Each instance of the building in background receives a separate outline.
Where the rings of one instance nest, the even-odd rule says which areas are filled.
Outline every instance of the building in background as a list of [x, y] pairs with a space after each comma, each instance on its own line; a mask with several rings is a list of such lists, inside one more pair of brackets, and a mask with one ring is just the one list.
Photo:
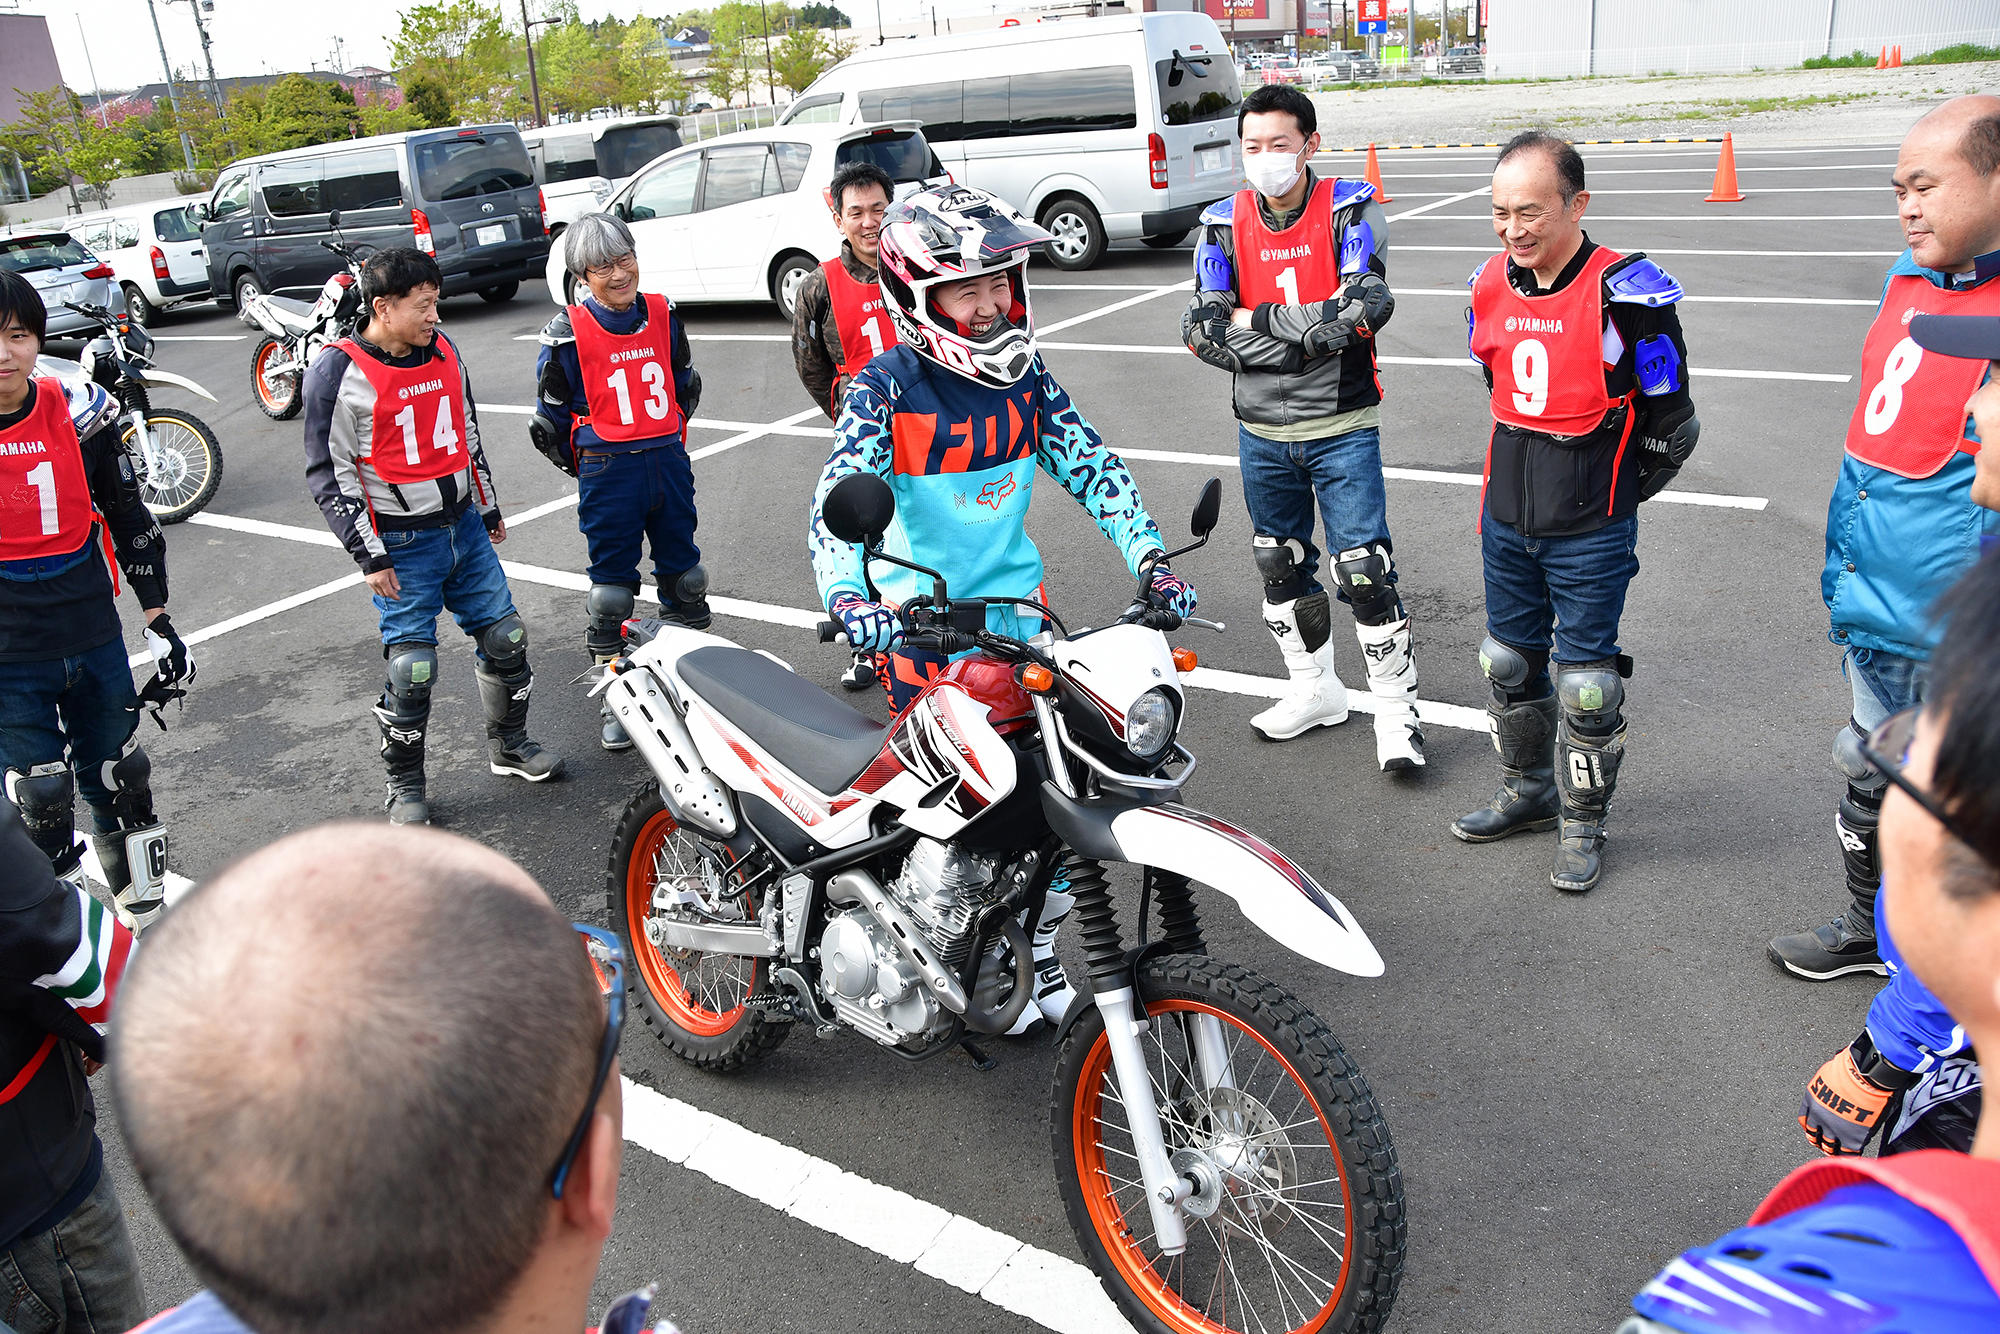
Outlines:
[[1958, 43], [2000, 45], [2000, 0], [1764, 0], [1753, 6], [1735, 6], [1700, 0], [1482, 0], [1490, 22], [1485, 71], [1493, 78], [1724, 72], [1795, 67], [1807, 59], [1900, 45], [1904, 59]]
[[19, 94], [44, 91], [61, 85], [61, 74], [45, 18], [38, 15], [0, 13], [0, 125], [17, 120], [21, 101]]

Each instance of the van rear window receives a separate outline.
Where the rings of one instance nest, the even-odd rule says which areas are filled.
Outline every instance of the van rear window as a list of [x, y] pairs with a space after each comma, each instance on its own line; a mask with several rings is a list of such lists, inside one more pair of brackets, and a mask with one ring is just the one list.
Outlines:
[[596, 161], [601, 175], [609, 179], [620, 180], [631, 176], [655, 158], [682, 146], [681, 136], [672, 124], [657, 123], [617, 127], [606, 130], [596, 144]]
[[533, 176], [524, 145], [518, 134], [510, 132], [483, 136], [469, 136], [417, 142], [414, 146], [419, 193], [423, 199], [443, 201], [469, 198], [533, 186]]
[[1135, 128], [1138, 123], [1132, 73], [1127, 66], [1106, 66], [862, 91], [859, 98], [862, 121], [922, 120], [926, 138], [935, 143], [1017, 136]]
[[1155, 62], [1162, 120], [1169, 126], [1235, 118], [1242, 100], [1234, 61], [1220, 56], [1184, 55], [1177, 50], [1170, 58]]
[[884, 170], [894, 181], [919, 181], [944, 175], [944, 170], [922, 134], [902, 132], [872, 135], [840, 144], [835, 156], [835, 169], [850, 162], [870, 162]]

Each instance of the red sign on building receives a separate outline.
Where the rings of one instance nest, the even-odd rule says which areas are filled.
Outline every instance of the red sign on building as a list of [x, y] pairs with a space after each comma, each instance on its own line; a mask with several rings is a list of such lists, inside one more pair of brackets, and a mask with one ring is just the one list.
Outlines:
[[[1268, 18], [1268, 0], [1204, 0], [1205, 13], [1219, 21], [1234, 19], [1245, 20], [1262, 20]], [[1376, 3], [1386, 4], [1386, 0], [1372, 0]], [[1371, 0], [1362, 0], [1365, 5]]]
[[1357, 19], [1366, 22], [1386, 21], [1388, 17], [1388, 0], [1358, 0], [1358, 8]]

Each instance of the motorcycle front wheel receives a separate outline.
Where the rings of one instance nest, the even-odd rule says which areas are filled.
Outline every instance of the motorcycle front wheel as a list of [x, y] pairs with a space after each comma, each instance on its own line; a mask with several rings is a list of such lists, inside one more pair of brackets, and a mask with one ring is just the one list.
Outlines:
[[[661, 800], [657, 779], [650, 779], [635, 792], [619, 822], [606, 871], [609, 913], [627, 952], [644, 1021], [666, 1047], [686, 1061], [711, 1071], [728, 1072], [767, 1055], [783, 1042], [791, 1025], [772, 1020], [747, 1002], [757, 988], [762, 962], [746, 957], [679, 949], [658, 942], [648, 928], [655, 918], [655, 898], [662, 891], [690, 890], [709, 900], [737, 887], [743, 881], [732, 852], [681, 826]], [[751, 891], [733, 898], [744, 920], [756, 921], [757, 896]]]
[[302, 408], [302, 372], [294, 370], [273, 373], [267, 369], [271, 363], [283, 360], [289, 355], [283, 341], [274, 336], [266, 335], [253, 350], [250, 375], [254, 398], [261, 411], [270, 419], [282, 421], [295, 417]]
[[[1400, 1173], [1387, 1130], [1367, 1084], [1329, 1030], [1285, 988], [1239, 966], [1201, 956], [1152, 957], [1139, 968], [1139, 994], [1150, 1023], [1141, 1040], [1169, 1156], [1177, 1171], [1199, 1184], [1185, 1207], [1187, 1249], [1168, 1257], [1158, 1247], [1102, 1015], [1093, 1006], [1068, 1034], [1058, 1056], [1052, 1126], [1057, 1171], [1068, 1218], [1090, 1264], [1127, 1319], [1147, 1334], [1367, 1334], [1379, 1328], [1394, 1300], [1404, 1262], [1405, 1224]], [[1218, 1023], [1229, 1078], [1217, 1082], [1196, 1055], [1198, 1029]]]
[[182, 521], [204, 508], [216, 493], [223, 474], [223, 460], [219, 441], [210, 427], [200, 419], [179, 409], [156, 409], [147, 412], [146, 421], [153, 444], [153, 458], [144, 458], [135, 443], [136, 429], [128, 421], [121, 437], [140, 468], [142, 499], [159, 523], [168, 524]]

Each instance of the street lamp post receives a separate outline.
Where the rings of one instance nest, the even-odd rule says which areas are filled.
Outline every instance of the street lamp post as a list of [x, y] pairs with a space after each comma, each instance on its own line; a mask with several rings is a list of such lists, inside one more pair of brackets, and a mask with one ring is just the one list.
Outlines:
[[[173, 71], [167, 55], [153, 0], [147, 0], [148, 8], [166, 75], [166, 84], [170, 105], [178, 123], [181, 117], [177, 95], [174, 86]], [[191, 138], [184, 129], [179, 133], [187, 171], [191, 174], [196, 170]]]
[[557, 22], [549, 19], [531, 20], [528, 13], [527, 0], [521, 0], [521, 9], [527, 53], [528, 69], [536, 126], [545, 124], [540, 95], [534, 54], [532, 28], [538, 24], [546, 26]]
[[766, 59], [767, 83], [767, 95], [771, 105], [775, 107], [775, 81], [773, 72], [768, 21], [768, 11], [764, 0], [758, 0], [763, 30], [763, 42]]

